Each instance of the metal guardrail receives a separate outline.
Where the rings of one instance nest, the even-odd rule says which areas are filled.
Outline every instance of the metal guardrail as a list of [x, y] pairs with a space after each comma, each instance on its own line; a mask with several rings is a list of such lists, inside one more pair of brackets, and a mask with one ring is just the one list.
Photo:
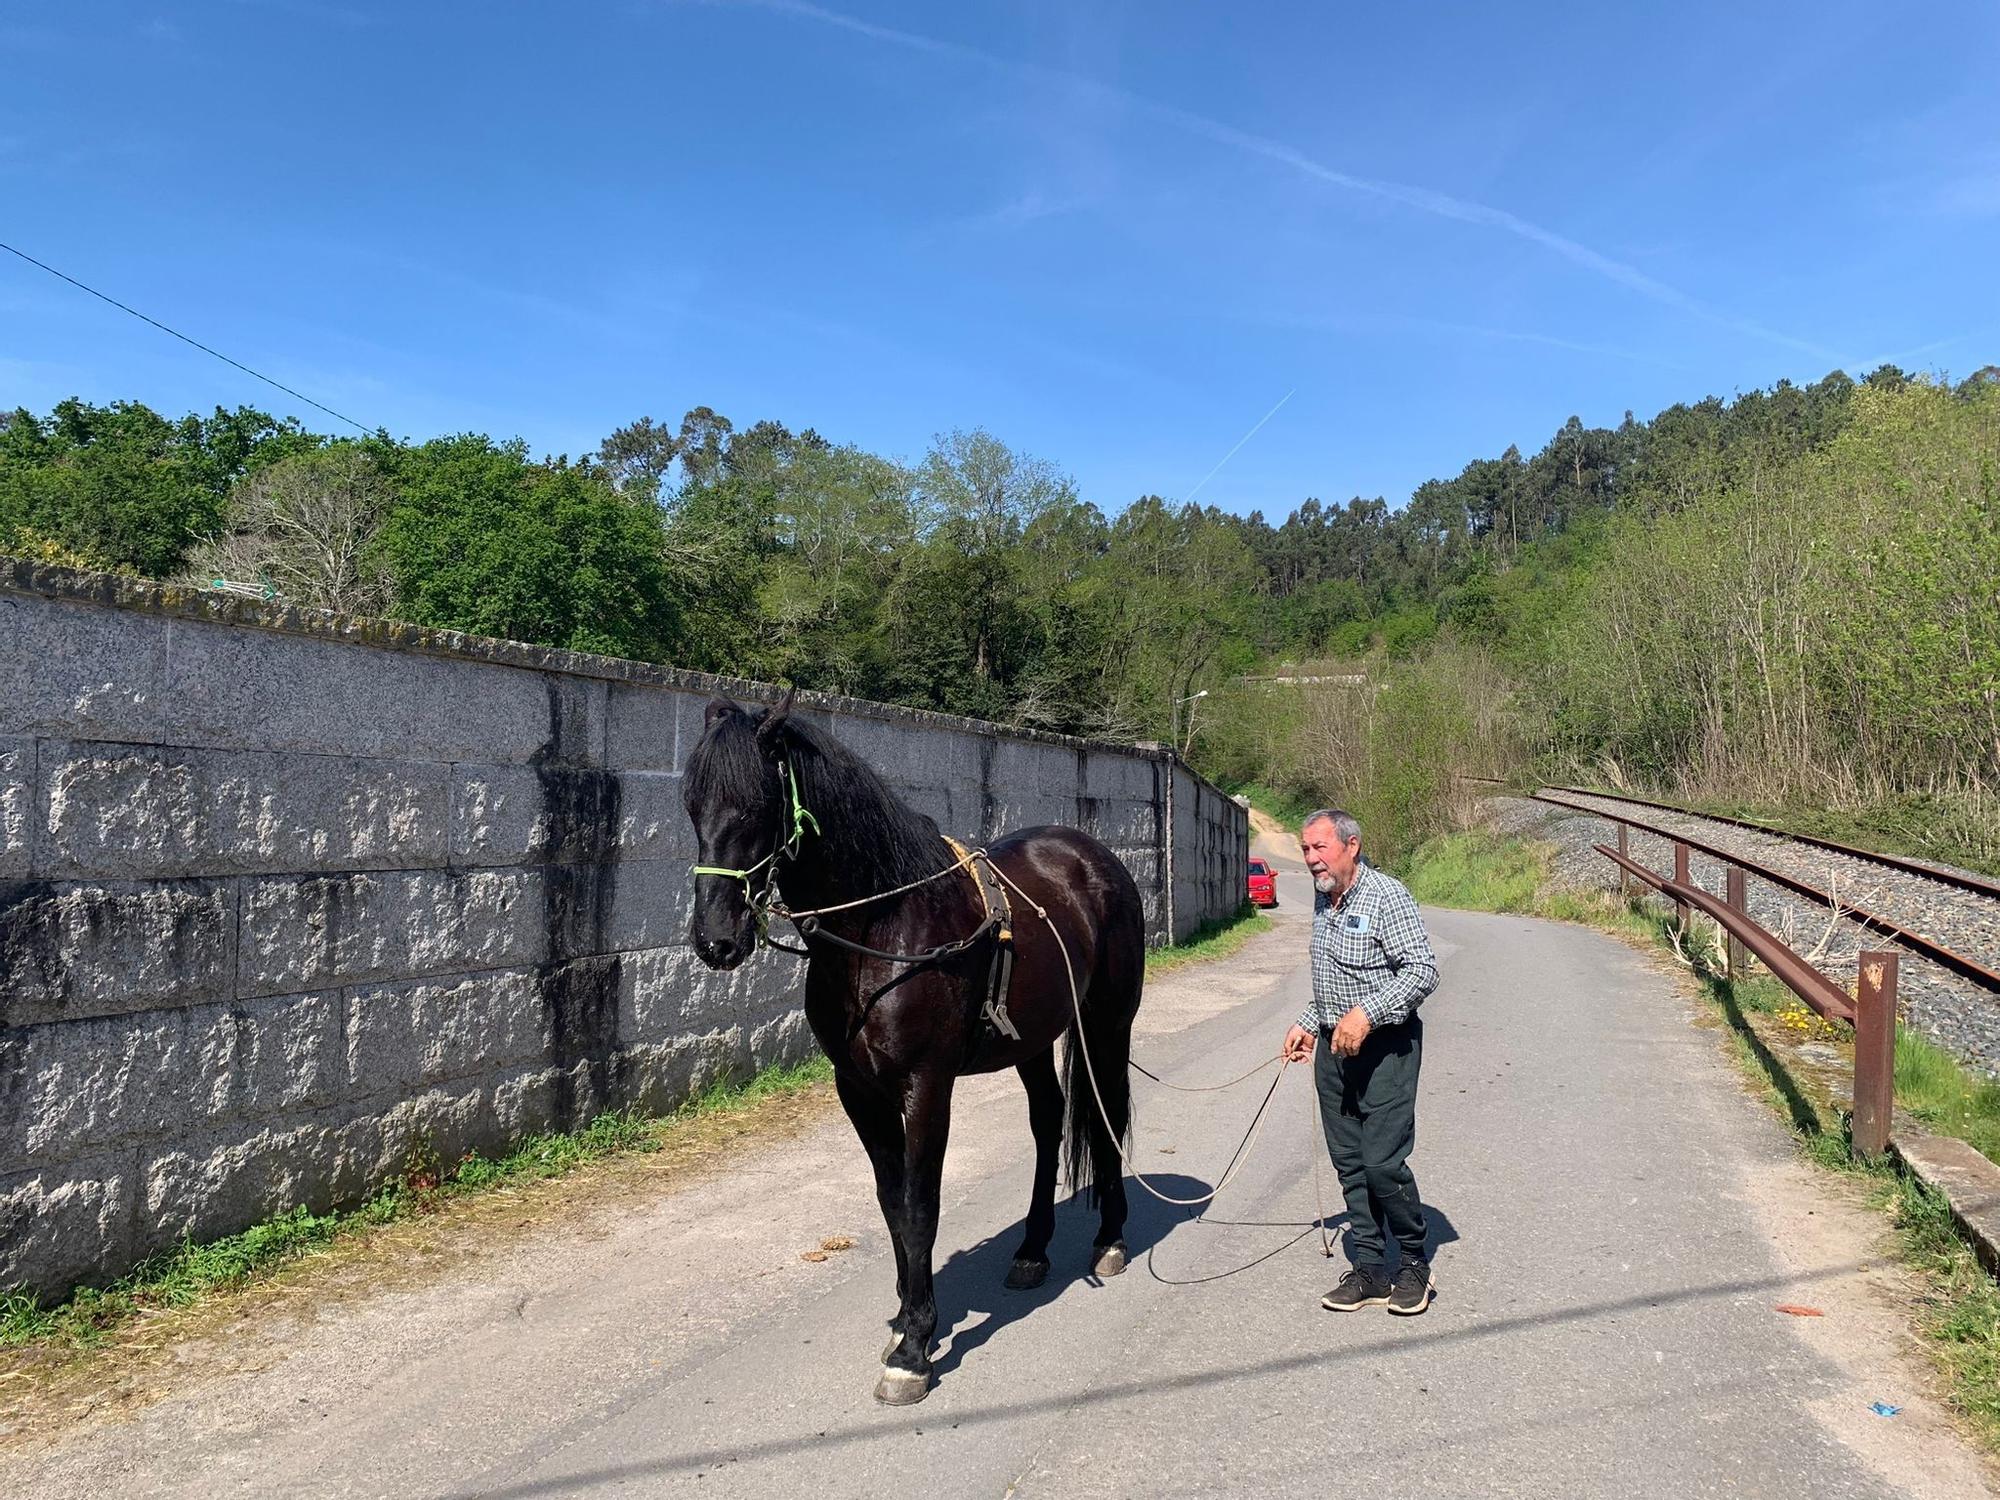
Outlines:
[[[1830, 908], [1980, 987], [2000, 993], [2000, 973], [1985, 965], [1883, 915], [1865, 909], [1775, 867], [1752, 858], [1639, 819], [1571, 801], [1542, 792], [1532, 794], [1534, 800], [1609, 821], [1623, 829], [1628, 827], [1690, 848], [1790, 892]], [[1701, 819], [1708, 815], [1658, 804], [1640, 804]], [[1582, 793], [1587, 796], [1602, 798], [1609, 794]], [[1617, 798], [1628, 803], [1637, 799]]]
[[1619, 866], [1621, 895], [1627, 891], [1627, 876], [1634, 877], [1675, 901], [1684, 927], [1695, 909], [1714, 919], [1730, 939], [1728, 961], [1731, 978], [1740, 976], [1747, 966], [1743, 954], [1753, 954], [1821, 1017], [1849, 1025], [1854, 1031], [1855, 1063], [1851, 1137], [1854, 1153], [1867, 1157], [1879, 1156], [1887, 1149], [1893, 1113], [1894, 1046], [1899, 956], [1893, 951], [1865, 950], [1859, 954], [1859, 978], [1854, 998], [1746, 914], [1744, 868], [1717, 851], [1706, 851], [1728, 864], [1727, 899], [1722, 901], [1689, 880], [1689, 842], [1674, 840], [1675, 876], [1669, 879], [1632, 859], [1627, 848], [1627, 822], [1600, 813], [1618, 826], [1618, 848], [1599, 843], [1595, 849]]

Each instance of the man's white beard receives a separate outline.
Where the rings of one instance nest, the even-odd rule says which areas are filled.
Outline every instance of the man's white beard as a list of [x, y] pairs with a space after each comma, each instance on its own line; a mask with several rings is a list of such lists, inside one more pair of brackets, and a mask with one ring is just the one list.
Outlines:
[[1313, 881], [1316, 890], [1322, 893], [1331, 894], [1337, 889], [1337, 880], [1331, 872], [1314, 876]]

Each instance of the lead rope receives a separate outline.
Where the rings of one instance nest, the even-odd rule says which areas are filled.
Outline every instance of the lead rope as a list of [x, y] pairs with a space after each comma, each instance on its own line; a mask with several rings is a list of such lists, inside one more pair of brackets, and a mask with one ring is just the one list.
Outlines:
[[1315, 1107], [1317, 1098], [1316, 1090], [1306, 1094], [1310, 1125], [1307, 1138], [1309, 1156], [1311, 1160], [1315, 1201], [1316, 1223], [1319, 1229], [1323, 1256], [1329, 1258], [1335, 1255], [1334, 1239], [1327, 1225], [1327, 1218], [1321, 1181], [1320, 1144], [1323, 1137], [1323, 1125]]
[[1075, 972], [1065, 940], [1046, 910], [991, 860], [988, 866], [1042, 919], [1054, 937], [1063, 958], [1077, 1024], [1077, 1046], [1082, 1053], [1088, 1079], [1098, 1112], [1122, 1164], [1145, 1191], [1160, 1201], [1173, 1206], [1203, 1207], [1217, 1197], [1251, 1156], [1268, 1114], [1268, 1107], [1291, 1060], [1282, 1058], [1279, 1073], [1258, 1109], [1246, 1139], [1213, 1189], [1200, 1197], [1184, 1198], [1167, 1195], [1152, 1185], [1127, 1154], [1120, 1134], [1113, 1126], [1100, 1089], [1091, 1052], [1084, 1035], [1084, 1024]]

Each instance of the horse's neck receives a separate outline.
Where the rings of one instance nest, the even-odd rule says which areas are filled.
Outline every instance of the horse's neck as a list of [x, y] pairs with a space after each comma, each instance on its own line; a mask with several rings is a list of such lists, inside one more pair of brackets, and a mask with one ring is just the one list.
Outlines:
[[[910, 869], [889, 850], [870, 846], [870, 840], [881, 837], [875, 830], [892, 829], [898, 845], [929, 841], [930, 834], [919, 817], [896, 799], [892, 792], [863, 783], [848, 790], [843, 806], [835, 806], [842, 799], [806, 796], [805, 802], [818, 824], [818, 833], [808, 832], [798, 855], [779, 871], [779, 883], [787, 905], [804, 911], [872, 897], [943, 868], [952, 856], [940, 837], [937, 841], [935, 865], [926, 860], [922, 869]], [[824, 784], [839, 773], [830, 763], [798, 766], [809, 782]], [[859, 908], [853, 916], [860, 921], [879, 914], [878, 909]], [[873, 805], [854, 805], [856, 796], [868, 799]]]

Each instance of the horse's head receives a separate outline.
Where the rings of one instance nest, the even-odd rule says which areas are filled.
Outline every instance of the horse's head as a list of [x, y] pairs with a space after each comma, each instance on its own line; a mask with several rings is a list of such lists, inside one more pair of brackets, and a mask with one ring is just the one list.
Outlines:
[[687, 762], [682, 797], [696, 835], [698, 850], [690, 937], [698, 957], [711, 968], [729, 971], [748, 958], [756, 946], [756, 916], [750, 897], [766, 888], [792, 831], [793, 819], [780, 766], [793, 695], [789, 692], [778, 706], [753, 713], [720, 696], [706, 707], [704, 734]]

